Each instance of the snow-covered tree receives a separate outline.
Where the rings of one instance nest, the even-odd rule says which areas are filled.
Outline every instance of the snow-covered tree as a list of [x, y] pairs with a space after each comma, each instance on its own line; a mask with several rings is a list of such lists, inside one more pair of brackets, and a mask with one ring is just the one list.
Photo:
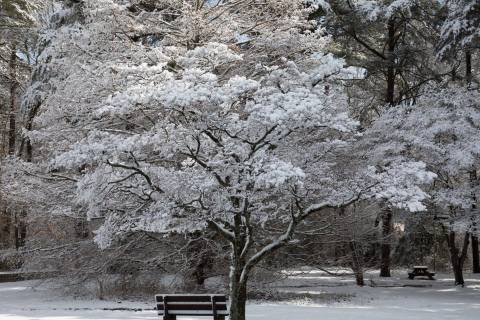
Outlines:
[[31, 128], [24, 133], [35, 146], [34, 163], [14, 163], [3, 174], [4, 181], [12, 181], [5, 193], [21, 202], [23, 197], [15, 188], [35, 189], [35, 199], [52, 215], [84, 216], [103, 220], [103, 224], [96, 232], [95, 241], [104, 249], [131, 234], [144, 232], [161, 234], [201, 232], [208, 228], [217, 232], [230, 244], [230, 284], [231, 320], [244, 319], [248, 277], [252, 269], [269, 254], [290, 242], [297, 227], [312, 214], [321, 214], [325, 209], [344, 207], [361, 200], [376, 200], [411, 211], [424, 210], [423, 200], [428, 197], [419, 186], [434, 179], [423, 163], [397, 157], [395, 161], [366, 164], [362, 152], [349, 154], [357, 162], [339, 161], [339, 154], [348, 155], [360, 138], [357, 121], [350, 118], [341, 79], [352, 77], [344, 61], [328, 53], [330, 39], [316, 23], [307, 19], [311, 10], [302, 1], [218, 2], [161, 1], [147, 5], [145, 1], [88, 0], [71, 7], [59, 6], [52, 19], [63, 21], [45, 29], [42, 38], [47, 45], [39, 57], [38, 73], [50, 72], [48, 86], [33, 83], [25, 99], [42, 96]]
[[[32, 62], [30, 54], [36, 38], [36, 13], [43, 1], [7, 0], [1, 0], [0, 5], [0, 122], [2, 139], [0, 150], [1, 162], [6, 154], [11, 155], [17, 152], [19, 131], [20, 99], [30, 75]], [[18, 248], [23, 242], [25, 234], [25, 227], [24, 214], [16, 210], [12, 204], [3, 201], [0, 205], [1, 217], [6, 222], [5, 231], [14, 247]]]
[[475, 47], [479, 40], [480, 32], [480, 3], [475, 0], [447, 0], [444, 6], [447, 12], [447, 17], [444, 21], [441, 30], [441, 37], [439, 45], [439, 55], [444, 56], [460, 49]]
[[[441, 32], [441, 37], [437, 47], [439, 58], [450, 62], [451, 64], [464, 66], [464, 76], [456, 74], [451, 75], [454, 81], [464, 79], [464, 83], [471, 87], [473, 83], [477, 83], [475, 70], [478, 69], [475, 65], [475, 59], [478, 55], [477, 51], [479, 40], [479, 34], [480, 20], [479, 16], [480, 10], [480, 4], [478, 1], [462, 0], [451, 0], [445, 2], [444, 6], [446, 13], [446, 17], [442, 25]], [[480, 273], [480, 265], [479, 242], [477, 235], [472, 232], [472, 260], [474, 273]], [[472, 184], [477, 183], [478, 179], [475, 167], [470, 172], [470, 179]]]
[[[474, 62], [476, 54], [475, 49], [478, 48], [480, 20], [479, 16], [480, 10], [480, 4], [478, 1], [464, 0], [449, 0], [444, 3], [445, 14], [445, 18], [441, 26], [440, 37], [437, 47], [437, 56], [442, 60], [448, 61], [453, 65], [463, 65], [458, 61], [465, 61], [464, 66], [465, 82], [470, 85], [474, 79]], [[463, 77], [453, 72], [452, 76], [453, 80], [462, 79]], [[480, 273], [480, 263], [477, 269]]]
[[[372, 142], [381, 152], [376, 156], [383, 161], [401, 154], [411, 156], [427, 164], [428, 169], [437, 174], [437, 178], [431, 191], [431, 203], [444, 227], [451, 253], [452, 266], [455, 274], [455, 283], [463, 285], [462, 267], [467, 254], [468, 243], [470, 234], [479, 232], [475, 227], [478, 223], [477, 196], [480, 190], [478, 184], [472, 183], [470, 176], [472, 170], [476, 172], [479, 166], [480, 138], [479, 126], [480, 120], [478, 91], [455, 86], [446, 87], [441, 89], [436, 88], [426, 93], [414, 104], [405, 104], [390, 109], [376, 121], [371, 132]], [[462, 250], [457, 249], [455, 235], [460, 232], [464, 234]], [[386, 134], [387, 127], [390, 131]]]
[[367, 123], [375, 117], [377, 111], [385, 104], [392, 105], [408, 99], [414, 99], [424, 84], [435, 79], [441, 71], [438, 67], [438, 63], [432, 57], [432, 47], [438, 37], [437, 23], [436, 19], [440, 7], [438, 1], [408, 0], [385, 0], [373, 1], [367, 0], [345, 1], [328, 0], [329, 8], [325, 13], [325, 24], [331, 29], [336, 42], [340, 46], [334, 48], [347, 57], [347, 61], [351, 64], [366, 69], [365, 80], [355, 82], [357, 90], [349, 93], [360, 102], [355, 111], [363, 122]]
[[[440, 63], [435, 59], [434, 46], [438, 37], [438, 15], [440, 7], [440, 1], [407, 0], [382, 0], [374, 1], [366, 0], [342, 1], [330, 0], [328, 8], [323, 9], [325, 17], [325, 23], [331, 31], [335, 40], [335, 50], [345, 56], [348, 63], [364, 71], [360, 78], [354, 78], [348, 91], [353, 113], [361, 122], [364, 127], [368, 127], [385, 109], [405, 101], [414, 101], [426, 84], [440, 80], [449, 66]], [[388, 204], [380, 207], [377, 221], [381, 222], [383, 238], [382, 243], [380, 270], [381, 276], [390, 277], [391, 240], [393, 228], [392, 223], [393, 216]]]
[[16, 119], [19, 105], [18, 98], [21, 93], [22, 86], [28, 78], [30, 70], [28, 58], [29, 54], [35, 34], [33, 27], [36, 21], [35, 13], [39, 6], [39, 1], [9, 0], [2, 0], [0, 3], [0, 91], [1, 95], [0, 102], [3, 112], [8, 113], [8, 153], [12, 155], [15, 151], [16, 133]]

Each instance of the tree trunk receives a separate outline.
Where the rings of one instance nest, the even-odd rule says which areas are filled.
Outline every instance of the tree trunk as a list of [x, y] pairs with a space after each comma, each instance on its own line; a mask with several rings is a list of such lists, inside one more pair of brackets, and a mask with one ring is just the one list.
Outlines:
[[[480, 273], [480, 266], [479, 247], [479, 243], [477, 233], [477, 223], [472, 213], [472, 233], [471, 237], [472, 243], [472, 273]], [[473, 189], [475, 188], [478, 181], [477, 172], [475, 167], [474, 169], [470, 171], [470, 183]], [[471, 208], [473, 213], [477, 207], [476, 203], [477, 201], [477, 197], [474, 191], [472, 191], [472, 203]]]
[[356, 283], [359, 286], [364, 286], [363, 262], [363, 257], [362, 253], [358, 251], [358, 248], [355, 242], [356, 241], [350, 241], [349, 246], [351, 251], [352, 263], [352, 269], [355, 275]]
[[465, 233], [463, 242], [462, 251], [459, 250], [456, 245], [456, 235], [455, 231], [450, 231], [448, 235], [446, 235], [450, 253], [450, 257], [455, 279], [455, 285], [459, 285], [464, 286], [463, 269], [464, 264], [468, 251], [468, 247], [470, 235], [468, 231]]
[[26, 161], [28, 162], [32, 162], [33, 154], [33, 150], [30, 139], [28, 139], [26, 145]]
[[466, 79], [467, 83], [471, 83], [472, 79], [472, 70], [471, 55], [471, 51], [468, 49], [466, 49], [465, 53], [466, 71]]
[[473, 233], [471, 237], [472, 243], [472, 264], [473, 262], [472, 271], [474, 273], [480, 273], [480, 266], [479, 247], [479, 241], [477, 236], [474, 236]]
[[19, 219], [17, 229], [18, 229], [17, 233], [18, 233], [17, 243], [17, 248], [24, 247], [26, 242], [27, 233], [26, 212], [25, 210], [22, 210], [19, 215]]
[[453, 268], [455, 281], [455, 285], [459, 285], [464, 286], [464, 282], [463, 273], [462, 267], [457, 263], [458, 264], [453, 264]]
[[388, 60], [387, 73], [387, 83], [386, 102], [390, 105], [394, 105], [395, 76], [395, 52], [394, 54], [395, 48], [395, 22], [393, 18], [388, 21], [388, 49], [387, 56]]
[[14, 217], [13, 222], [14, 220], [14, 242], [15, 248], [17, 251], [20, 247], [19, 240], [19, 223], [18, 218], [16, 212], [13, 212]]
[[[16, 126], [17, 104], [16, 98], [18, 85], [16, 67], [17, 69], [17, 55], [16, 44], [13, 44], [11, 49], [9, 63], [10, 97], [10, 102], [8, 136], [8, 155], [15, 155], [16, 137]], [[15, 249], [18, 250], [23, 245], [23, 241], [22, 237], [25, 233], [20, 229], [21, 221], [16, 212], [13, 213], [14, 217], [14, 241]]]
[[[387, 84], [386, 101], [389, 105], [394, 106], [395, 77], [395, 43], [396, 45], [395, 36], [395, 21], [392, 17], [388, 22], [388, 41], [387, 50], [388, 48], [387, 56], [388, 60], [387, 73]], [[382, 223], [382, 234], [383, 238], [381, 248], [381, 260], [380, 277], [391, 277], [390, 268], [390, 262], [391, 246], [390, 242], [392, 227], [392, 212], [390, 208], [387, 208], [383, 214]]]
[[246, 264], [246, 257], [243, 250], [248, 250], [247, 246], [246, 234], [242, 232], [244, 228], [242, 224], [242, 220], [240, 215], [235, 215], [234, 220], [234, 232], [235, 236], [231, 244], [232, 252], [230, 264], [230, 320], [245, 320], [245, 316], [247, 295], [247, 279], [246, 275], [242, 280], [242, 272], [249, 272], [245, 270]]
[[[28, 137], [24, 137], [19, 148], [19, 157], [23, 157], [24, 148], [25, 150], [25, 160], [28, 162], [32, 162], [33, 158], [33, 147], [29, 138]], [[25, 129], [30, 132], [33, 128], [33, 121], [36, 116], [41, 105], [41, 101], [37, 101], [29, 112], [27, 116], [26, 124], [25, 125]]]
[[10, 89], [10, 109], [9, 118], [8, 141], [8, 154], [12, 156], [15, 152], [16, 124], [16, 93], [18, 84], [16, 78], [16, 46], [14, 45], [11, 50], [9, 65]]
[[382, 220], [382, 236], [383, 236], [381, 248], [381, 260], [380, 273], [380, 277], [390, 277], [391, 275], [390, 269], [391, 259], [390, 257], [391, 253], [391, 238], [393, 226], [392, 225], [392, 219], [393, 213], [391, 208], [388, 207], [384, 209]]
[[232, 268], [230, 276], [230, 320], [245, 320], [246, 305], [247, 297], [247, 290], [246, 281], [240, 282], [241, 271], [236, 268]]

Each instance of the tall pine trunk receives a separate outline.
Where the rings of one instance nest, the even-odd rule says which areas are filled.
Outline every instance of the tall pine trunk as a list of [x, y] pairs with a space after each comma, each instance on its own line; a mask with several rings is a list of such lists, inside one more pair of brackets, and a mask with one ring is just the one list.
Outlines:
[[[8, 117], [9, 121], [8, 134], [8, 155], [15, 155], [16, 135], [16, 119], [17, 109], [16, 107], [17, 103], [16, 98], [18, 85], [17, 78], [16, 69], [17, 59], [16, 50], [16, 46], [14, 43], [11, 49], [9, 62], [8, 66], [9, 70], [10, 93], [9, 108], [9, 113]], [[13, 242], [16, 250], [20, 249], [21, 243], [21, 232], [19, 228], [20, 223], [16, 212], [13, 210], [11, 220], [13, 223], [13, 234], [14, 238]]]
[[[395, 48], [396, 44], [395, 35], [395, 21], [392, 17], [388, 22], [388, 27], [387, 60], [387, 83], [386, 102], [393, 107], [394, 104], [395, 82]], [[392, 212], [390, 208], [386, 208], [383, 213], [382, 222], [382, 234], [383, 238], [381, 248], [381, 258], [380, 277], [391, 277], [390, 268], [390, 264], [391, 244], [390, 244], [392, 228]]]
[[10, 104], [9, 117], [8, 140], [8, 154], [12, 156], [15, 152], [16, 134], [16, 98], [18, 83], [16, 77], [16, 62], [17, 58], [16, 53], [16, 47], [17, 46], [13, 45], [10, 56], [9, 65], [10, 89]]
[[472, 79], [472, 70], [471, 55], [471, 51], [468, 49], [466, 49], [465, 54], [466, 73], [466, 79], [467, 83], [471, 83]]
[[[472, 245], [472, 273], [480, 273], [480, 265], [479, 246], [479, 242], [477, 234], [478, 228], [476, 221], [472, 214], [472, 233], [471, 237]], [[478, 180], [476, 169], [475, 167], [474, 169], [470, 171], [470, 181], [472, 189], [476, 187]], [[473, 212], [477, 207], [476, 203], [477, 199], [476, 195], [474, 191], [472, 191], [472, 203], [471, 208]]]
[[384, 210], [382, 217], [382, 235], [381, 254], [380, 277], [390, 277], [391, 275], [390, 269], [391, 261], [391, 244], [392, 232], [393, 228], [392, 221], [393, 213], [391, 208], [387, 206]]
[[[472, 273], [480, 273], [479, 241], [477, 234], [476, 236], [477, 228], [476, 221], [472, 221], [472, 233], [471, 237], [472, 249]], [[470, 84], [472, 80], [472, 59], [471, 50], [467, 48], [465, 51], [465, 75], [467, 83]], [[470, 178], [470, 182], [472, 189], [476, 186], [477, 180], [477, 175], [476, 168], [474, 168], [469, 172]], [[476, 208], [476, 203], [477, 199], [474, 191], [472, 191], [472, 206], [471, 204], [472, 213]]]
[[386, 102], [390, 105], [394, 105], [395, 78], [395, 47], [396, 43], [395, 38], [395, 22], [393, 17], [388, 22], [388, 42], [387, 46], [388, 50], [387, 55], [388, 62], [387, 69], [387, 83]]
[[477, 236], [474, 236], [473, 233], [471, 237], [472, 243], [472, 264], [473, 264], [472, 268], [472, 272], [475, 273], [480, 273], [480, 266], [479, 247], [479, 241]]

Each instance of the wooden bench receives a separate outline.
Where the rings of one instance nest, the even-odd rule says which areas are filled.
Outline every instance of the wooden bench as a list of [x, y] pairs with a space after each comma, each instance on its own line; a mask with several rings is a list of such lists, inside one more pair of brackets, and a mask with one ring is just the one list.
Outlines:
[[160, 294], [155, 295], [156, 305], [158, 315], [163, 317], [163, 320], [176, 320], [176, 316], [211, 316], [215, 320], [224, 320], [225, 316], [229, 315], [227, 304], [228, 299], [225, 295], [217, 294]]
[[408, 273], [409, 279], [413, 279], [412, 280], [417, 276], [425, 276], [429, 278], [431, 280], [436, 280], [432, 277], [436, 274], [435, 273], [429, 272], [427, 266], [414, 266], [413, 269], [413, 271]]

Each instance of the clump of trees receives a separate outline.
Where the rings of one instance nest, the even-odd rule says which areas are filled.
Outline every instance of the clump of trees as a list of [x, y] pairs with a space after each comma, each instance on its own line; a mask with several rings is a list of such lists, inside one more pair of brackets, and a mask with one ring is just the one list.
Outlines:
[[[21, 213], [29, 231], [23, 251], [26, 265], [48, 267], [88, 277], [106, 273], [132, 274], [140, 270], [169, 272], [178, 266], [170, 262], [178, 260], [198, 290], [214, 270], [228, 270], [232, 319], [244, 319], [248, 284], [254, 268], [270, 257], [290, 256], [288, 246], [301, 248], [285, 267], [303, 263], [323, 267], [339, 264], [352, 267], [359, 285], [364, 285], [363, 272], [366, 267], [379, 267], [381, 276], [389, 277], [399, 224], [407, 235], [420, 221], [412, 216], [432, 217], [448, 246], [456, 283], [463, 285], [463, 270], [471, 239], [474, 272], [479, 272], [477, 226], [479, 108], [475, 69], [476, 5], [472, 2], [459, 11], [459, 1], [327, 1], [307, 2], [292, 0], [257, 2], [72, 0], [25, 7], [23, 2], [7, 1], [6, 6], [22, 13], [33, 11], [26, 34], [31, 44], [24, 54], [15, 44], [8, 49], [16, 61], [28, 57], [23, 91], [10, 102], [9, 152], [2, 162], [1, 190], [4, 207]], [[101, 255], [102, 263], [92, 263], [89, 254]], [[24, 21], [11, 13], [9, 21]], [[10, 80], [0, 90], [15, 87]], [[21, 119], [21, 129], [16, 128], [14, 119]]]

